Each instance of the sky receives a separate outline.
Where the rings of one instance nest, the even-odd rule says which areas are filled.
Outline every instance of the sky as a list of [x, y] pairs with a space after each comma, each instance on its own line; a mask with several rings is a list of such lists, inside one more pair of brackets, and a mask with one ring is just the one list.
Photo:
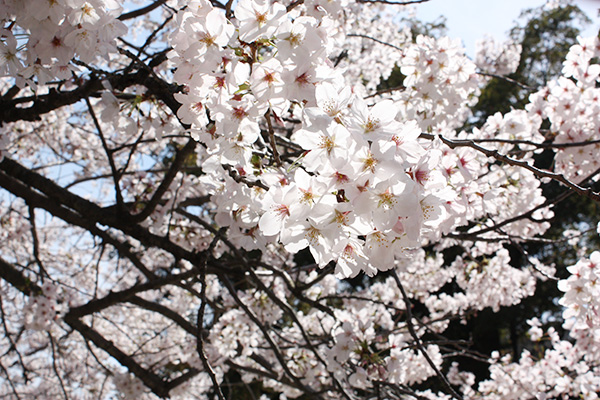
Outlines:
[[[448, 36], [462, 39], [468, 55], [473, 56], [475, 51], [475, 42], [487, 33], [499, 40], [507, 38], [507, 33], [514, 24], [523, 9], [540, 7], [545, 4], [546, 0], [430, 0], [426, 2], [415, 5], [418, 19], [429, 22], [433, 21], [441, 15], [445, 16], [448, 29]], [[600, 6], [600, 0], [575, 0], [574, 4], [578, 5], [593, 21], [584, 33], [585, 36], [597, 34], [600, 27], [600, 18], [598, 18], [598, 10]]]

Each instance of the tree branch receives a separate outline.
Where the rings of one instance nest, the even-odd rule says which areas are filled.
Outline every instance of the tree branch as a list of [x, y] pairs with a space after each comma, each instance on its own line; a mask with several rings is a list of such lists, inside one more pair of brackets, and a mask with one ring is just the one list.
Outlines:
[[426, 351], [420, 339], [415, 331], [412, 321], [412, 311], [411, 309], [412, 305], [394, 268], [392, 269], [391, 274], [395, 281], [402, 295], [406, 308], [406, 320], [408, 329], [410, 334], [416, 342], [417, 347], [435, 373], [441, 381], [450, 395], [456, 399], [463, 400], [463, 397], [454, 390], [446, 378], [437, 367]]
[[[352, 33], [345, 35], [348, 37], [357, 37], [371, 40], [383, 45], [402, 51], [402, 48], [399, 47], [394, 45], [380, 40], [371, 36], [366, 35], [362, 34], [353, 34]], [[429, 0], [424, 0], [427, 1]], [[367, 1], [370, 2], [372, 1]]]
[[437, 136], [445, 144], [453, 149], [457, 147], [470, 147], [490, 157], [514, 166], [518, 166], [530, 171], [539, 178], [549, 178], [558, 181], [581, 195], [589, 198], [597, 202], [600, 202], [600, 193], [595, 192], [590, 188], [584, 188], [576, 184], [565, 178], [563, 174], [554, 173], [549, 171], [542, 170], [531, 165], [527, 161], [514, 159], [498, 152], [497, 150], [493, 150], [487, 149], [475, 143], [471, 140], [455, 139], [448, 139], [440, 135], [425, 134], [423, 133], [421, 137], [432, 139]]
[[184, 147], [178, 151], [173, 162], [164, 177], [159, 186], [154, 193], [152, 197], [141, 212], [132, 216], [132, 219], [137, 222], [140, 222], [144, 220], [154, 211], [176, 176], [194, 150], [196, 145], [195, 140], [190, 138]]
[[121, 176], [117, 169], [112, 155], [112, 151], [109, 149], [106, 141], [101, 127], [97, 118], [94, 110], [90, 102], [88, 97], [86, 97], [85, 100], [89, 112], [97, 131], [101, 141], [104, 150], [108, 159], [109, 164], [113, 180], [115, 191], [116, 203], [119, 210], [123, 211], [124, 203], [121, 190], [119, 183]]
[[205, 257], [197, 268], [199, 269], [200, 275], [201, 290], [200, 295], [201, 304], [198, 310], [197, 319], [197, 328], [196, 332], [197, 348], [197, 352], [205, 369], [211, 380], [215, 391], [219, 400], [225, 400], [221, 387], [217, 379], [214, 371], [208, 359], [204, 350], [204, 329], [203, 331], [205, 310], [207, 302], [206, 295], [206, 257], [211, 254], [219, 239], [219, 235], [216, 234], [205, 254]]
[[117, 18], [122, 21], [139, 17], [148, 13], [166, 3], [167, 0], [155, 0], [154, 2], [146, 6], [121, 15]]
[[430, 0], [422, 0], [402, 1], [396, 2], [388, 0], [357, 0], [358, 3], [379, 3], [393, 5], [409, 5], [428, 2]]
[[271, 119], [271, 109], [269, 108], [266, 113], [265, 116], [267, 123], [269, 138], [273, 155], [274, 160], [277, 167], [279, 167], [282, 165], [276, 145], [275, 139], [274, 132]]

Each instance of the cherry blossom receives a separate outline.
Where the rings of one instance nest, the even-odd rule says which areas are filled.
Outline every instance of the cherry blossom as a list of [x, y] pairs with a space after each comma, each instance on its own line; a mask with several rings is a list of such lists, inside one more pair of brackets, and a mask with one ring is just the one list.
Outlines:
[[[475, 61], [466, 56], [459, 39], [413, 35], [398, 15], [410, 9], [368, 1], [284, 0], [118, 2], [107, 0], [64, 0], [29, 2], [0, 0], [0, 288], [0, 395], [7, 398], [225, 398], [248, 395], [258, 398], [405, 398], [448, 399], [597, 398], [600, 392], [600, 333], [598, 224], [593, 215], [562, 228], [551, 224], [569, 192], [599, 201], [595, 191], [598, 170], [600, 45], [598, 39], [579, 37], [565, 58], [561, 73], [531, 95], [523, 109], [493, 113], [474, 128], [471, 110], [490, 75], [509, 75], [518, 66], [521, 49], [517, 43], [479, 42]], [[529, 299], [549, 287], [556, 288], [559, 313], [536, 309], [523, 316], [526, 334], [511, 346], [499, 344], [479, 353], [459, 335], [481, 316], [526, 306]], [[545, 246], [570, 246], [574, 255], [550, 265], [543, 257]], [[403, 75], [402, 86], [378, 90], [394, 69]], [[477, 371], [464, 360], [477, 358]], [[553, 159], [542, 169], [542, 158]]]

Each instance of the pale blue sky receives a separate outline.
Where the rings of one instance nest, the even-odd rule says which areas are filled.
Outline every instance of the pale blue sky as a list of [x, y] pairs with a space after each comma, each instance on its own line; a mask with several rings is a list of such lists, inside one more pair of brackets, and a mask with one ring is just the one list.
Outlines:
[[[429, 0], [428, 2], [415, 5], [417, 12], [417, 18], [426, 21], [432, 21], [441, 15], [446, 16], [449, 37], [461, 38], [467, 50], [467, 54], [473, 56], [475, 47], [475, 42], [485, 34], [489, 34], [498, 39], [506, 38], [506, 32], [511, 28], [523, 9], [539, 7], [547, 2], [543, 0]], [[592, 25], [585, 31], [585, 35], [592, 35], [597, 34], [600, 24], [598, 13], [600, 6], [600, 0], [576, 0], [574, 3], [584, 10], [593, 21]]]

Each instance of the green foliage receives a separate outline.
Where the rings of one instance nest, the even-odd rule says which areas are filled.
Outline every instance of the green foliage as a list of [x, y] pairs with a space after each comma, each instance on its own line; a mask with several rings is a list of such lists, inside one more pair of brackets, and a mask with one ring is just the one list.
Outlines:
[[540, 9], [531, 9], [523, 12], [520, 18], [528, 20], [524, 26], [517, 26], [511, 30], [510, 37], [522, 45], [521, 61], [516, 72], [516, 78], [524, 78], [521, 82], [529, 86], [538, 87], [546, 84], [548, 80], [559, 75], [562, 68], [562, 62], [570, 47], [576, 43], [576, 38], [581, 32], [581, 27], [592, 22], [577, 5], [565, 5], [550, 10]]
[[583, 26], [591, 21], [577, 5], [564, 5], [550, 10], [543, 8], [530, 9], [523, 12], [520, 18], [523, 22], [511, 29], [510, 34], [511, 39], [522, 46], [521, 58], [517, 70], [508, 76], [509, 80], [500, 78], [492, 78], [486, 87], [482, 89], [478, 104], [473, 109], [475, 119], [471, 124], [478, 126], [482, 125], [488, 117], [496, 112], [506, 113], [513, 109], [522, 109], [527, 103], [529, 95], [560, 74], [562, 67], [562, 63], [570, 47], [575, 44]]
[[[513, 109], [524, 109], [530, 94], [561, 74], [563, 61], [571, 46], [575, 44], [583, 26], [589, 22], [589, 18], [575, 5], [565, 5], [550, 10], [541, 8], [527, 10], [521, 14], [520, 23], [510, 31], [510, 37], [523, 47], [518, 69], [506, 79], [492, 78], [482, 91], [478, 104], [473, 108], [474, 116], [470, 126], [481, 126], [489, 116], [499, 111], [505, 113]], [[518, 306], [503, 308], [499, 315], [484, 311], [468, 320], [474, 350], [481, 354], [489, 354], [491, 349], [504, 348], [504, 352], [518, 356], [524, 347], [536, 354], [543, 351], [546, 345], [544, 341], [532, 344], [526, 334], [529, 327], [526, 321], [532, 316], [540, 316], [545, 327], [554, 326], [560, 333], [562, 308], [556, 303], [561, 294], [557, 288], [555, 280], [538, 281], [535, 295], [525, 299]], [[508, 246], [511, 256], [511, 264], [517, 268], [529, 268], [527, 256], [534, 256], [547, 265], [555, 265], [558, 278], [567, 278], [566, 267], [579, 259], [576, 248], [565, 241], [562, 235], [566, 228], [581, 229], [581, 221], [593, 228], [600, 215], [598, 205], [588, 199], [572, 194], [554, 207], [555, 217], [550, 221], [551, 227], [545, 236], [556, 241], [551, 243], [530, 243], [526, 245], [513, 244]], [[535, 157], [537, 168], [552, 169], [554, 152], [548, 151]], [[545, 186], [544, 196], [551, 201], [564, 192], [564, 188], [555, 182]], [[463, 367], [471, 368], [481, 380], [488, 368], [483, 364], [479, 366], [477, 360], [465, 360]], [[582, 241], [587, 245], [597, 248], [592, 237], [588, 234]], [[454, 332], [460, 339], [461, 333], [456, 326]], [[543, 126], [548, 126], [547, 120]], [[485, 345], [492, 342], [492, 346]]]
[[413, 18], [409, 19], [405, 18], [401, 20], [401, 24], [403, 22], [407, 24], [410, 29], [413, 43], [418, 35], [422, 35], [434, 37], [438, 38], [447, 34], [446, 18], [443, 16], [439, 16], [435, 21], [431, 22], [425, 22], [417, 20]]
[[[516, 25], [510, 32], [510, 38], [523, 47], [518, 69], [506, 79], [492, 78], [482, 90], [478, 103], [473, 109], [474, 116], [465, 129], [482, 125], [489, 116], [497, 112], [506, 113], [514, 109], [523, 109], [527, 103], [529, 95], [545, 85], [550, 80], [560, 75], [563, 61], [571, 46], [576, 43], [582, 29], [590, 20], [577, 5], [565, 5], [550, 10], [542, 7], [524, 11]], [[487, 309], [468, 315], [464, 323], [454, 319], [444, 334], [450, 347], [454, 343], [471, 343], [471, 353], [466, 353], [460, 361], [462, 369], [474, 372], [478, 380], [487, 379], [488, 365], [485, 359], [495, 350], [518, 357], [523, 348], [528, 348], [535, 354], [542, 353], [547, 343], [543, 341], [532, 344], [527, 335], [529, 327], [527, 320], [533, 316], [541, 316], [545, 327], [553, 326], [560, 332], [562, 308], [556, 303], [561, 294], [557, 288], [555, 279], [543, 282], [539, 281], [534, 295], [525, 299], [516, 306], [502, 308], [498, 314]], [[546, 236], [557, 241], [553, 243], [513, 244], [506, 246], [510, 253], [512, 266], [516, 268], [529, 268], [528, 256], [536, 257], [548, 265], [556, 265], [558, 278], [567, 278], [566, 266], [574, 264], [578, 259], [577, 249], [567, 243], [562, 236], [565, 228], [582, 229], [581, 220], [592, 231], [584, 236], [583, 243], [591, 248], [600, 248], [600, 240], [595, 232], [595, 224], [600, 218], [600, 208], [596, 203], [576, 195], [571, 195], [555, 206], [551, 229]], [[389, 78], [378, 86], [379, 91], [401, 87], [404, 77], [397, 66]], [[552, 169], [554, 153], [549, 151], [536, 156], [536, 167]], [[547, 199], [552, 199], [564, 192], [564, 188], [557, 184], [549, 184], [543, 193]], [[422, 23], [413, 23], [412, 28], [414, 36], [427, 32]], [[454, 260], [456, 251], [451, 248], [443, 252], [447, 265]], [[453, 283], [441, 289], [450, 294], [459, 289]], [[415, 312], [424, 311], [415, 303]], [[436, 337], [425, 337], [435, 341]]]
[[[402, 18], [399, 22], [405, 24], [410, 28], [412, 42], [416, 41], [417, 36], [422, 35], [438, 38], [447, 34], [446, 19], [444, 16], [440, 16], [434, 22], [425, 22], [417, 20], [413, 18]], [[396, 90], [402, 88], [405, 76], [401, 73], [399, 65], [395, 65], [388, 79], [381, 81], [377, 87], [377, 92], [383, 92], [387, 90]]]

